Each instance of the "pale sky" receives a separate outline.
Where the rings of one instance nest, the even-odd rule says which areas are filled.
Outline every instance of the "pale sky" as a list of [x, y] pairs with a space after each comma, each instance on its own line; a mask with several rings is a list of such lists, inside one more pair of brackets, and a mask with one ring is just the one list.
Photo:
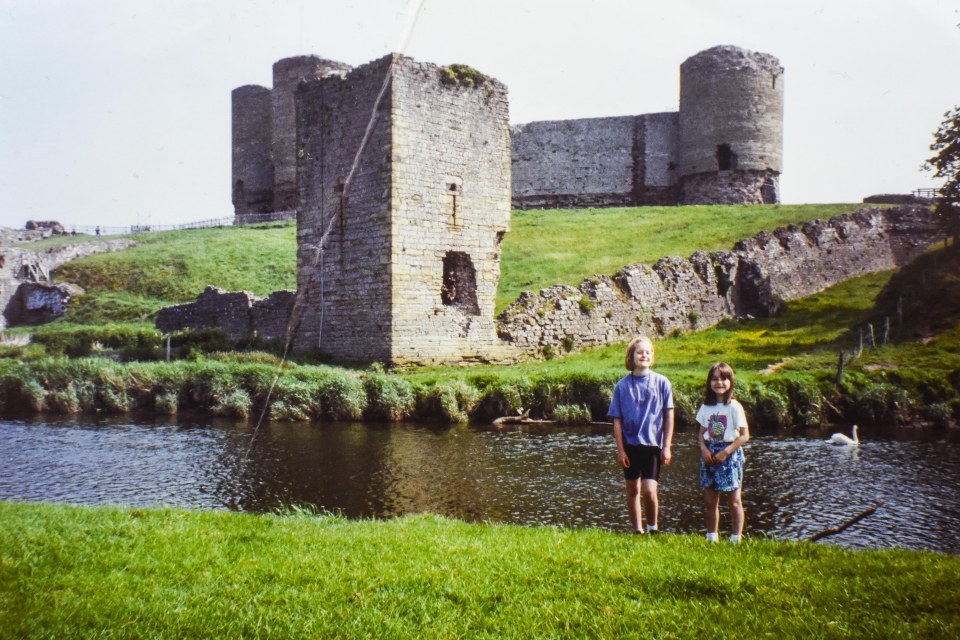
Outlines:
[[854, 202], [875, 193], [903, 193], [938, 183], [920, 169], [943, 114], [960, 100], [960, 0], [580, 0], [424, 0], [416, 21], [417, 0], [0, 0], [0, 226], [22, 227], [27, 219], [53, 219], [76, 225], [174, 224], [231, 215], [231, 90], [245, 84], [271, 85], [271, 64], [284, 57], [311, 53], [357, 66], [399, 50], [419, 60], [439, 64], [464, 63], [498, 79], [509, 87], [511, 122], [641, 114], [679, 109], [679, 66], [688, 56], [721, 43], [777, 55], [786, 70], [782, 194], [784, 203]]

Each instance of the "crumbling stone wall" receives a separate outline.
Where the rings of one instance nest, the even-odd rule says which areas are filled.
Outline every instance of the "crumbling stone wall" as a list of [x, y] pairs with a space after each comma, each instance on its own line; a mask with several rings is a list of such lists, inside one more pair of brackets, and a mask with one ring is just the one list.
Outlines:
[[36, 324], [54, 319], [65, 313], [70, 300], [83, 293], [82, 288], [69, 284], [51, 282], [51, 272], [66, 262], [85, 256], [129, 248], [137, 245], [135, 241], [124, 239], [70, 244], [51, 247], [37, 252], [21, 247], [5, 246], [8, 239], [19, 242], [39, 239], [50, 230], [42, 232], [30, 231], [25, 235], [4, 230], [0, 235], [0, 329], [21, 324]]
[[285, 340], [296, 292], [285, 290], [274, 292], [267, 298], [260, 298], [247, 291], [231, 292], [209, 285], [194, 302], [162, 308], [158, 314], [154, 325], [164, 334], [186, 329], [221, 328], [232, 341], [248, 340], [256, 337], [269, 341]]
[[677, 329], [685, 331], [707, 327], [727, 318], [771, 315], [783, 301], [810, 295], [854, 276], [901, 266], [929, 247], [936, 238], [936, 219], [927, 207], [900, 207], [892, 209], [865, 208], [855, 214], [776, 229], [738, 243], [732, 251], [698, 252], [688, 259], [664, 258], [651, 265], [638, 264], [626, 267], [612, 277], [598, 276], [584, 281], [579, 287], [557, 285], [536, 293], [525, 292], [497, 318], [500, 338], [529, 354], [621, 341], [642, 333], [665, 335]]
[[[500, 82], [479, 76], [459, 77], [445, 69], [395, 54], [356, 68], [343, 78], [332, 77], [305, 84], [297, 95], [300, 160], [300, 203], [298, 207], [298, 290], [304, 299], [294, 348], [303, 351], [317, 348], [336, 359], [395, 362], [455, 362], [467, 359], [489, 359], [499, 346], [493, 322], [493, 306], [499, 275], [499, 240], [509, 227], [509, 143], [506, 90]], [[353, 160], [367, 131], [376, 98], [386, 86], [356, 171]]]
[[71, 301], [84, 293], [84, 288], [68, 283], [44, 282], [23, 282], [16, 289], [13, 295], [5, 306], [3, 314], [8, 326], [29, 325], [35, 325], [49, 322], [65, 314]]

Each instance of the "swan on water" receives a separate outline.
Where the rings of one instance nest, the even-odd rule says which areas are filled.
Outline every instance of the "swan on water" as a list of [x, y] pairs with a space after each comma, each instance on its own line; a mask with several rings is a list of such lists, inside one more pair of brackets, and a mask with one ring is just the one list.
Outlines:
[[825, 442], [838, 446], [844, 446], [857, 445], [859, 444], [858, 433], [858, 428], [855, 423], [852, 428], [852, 438], [840, 433], [835, 433]]

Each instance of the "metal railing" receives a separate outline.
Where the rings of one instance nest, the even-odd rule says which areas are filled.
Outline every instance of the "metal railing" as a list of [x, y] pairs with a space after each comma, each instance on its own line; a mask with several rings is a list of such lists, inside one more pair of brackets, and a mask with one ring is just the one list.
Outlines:
[[924, 198], [934, 200], [939, 199], [942, 195], [940, 188], [918, 188], [911, 193], [918, 198]]
[[126, 226], [92, 225], [63, 225], [65, 231], [69, 234], [84, 234], [97, 236], [106, 235], [122, 235], [142, 233], [244, 225], [291, 220], [296, 219], [296, 210], [260, 214], [244, 214], [240, 216], [213, 218], [187, 223], [168, 225], [142, 224]]

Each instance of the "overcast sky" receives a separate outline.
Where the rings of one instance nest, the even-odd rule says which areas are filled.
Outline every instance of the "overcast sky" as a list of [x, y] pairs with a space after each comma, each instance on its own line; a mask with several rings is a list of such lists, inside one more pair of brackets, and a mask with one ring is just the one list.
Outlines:
[[688, 56], [722, 43], [777, 55], [786, 70], [782, 194], [784, 203], [852, 202], [874, 193], [904, 193], [937, 182], [919, 170], [944, 112], [960, 101], [960, 0], [665, 0], [424, 0], [416, 21], [416, 0], [0, 0], [0, 226], [21, 227], [27, 219], [54, 219], [76, 225], [171, 224], [232, 215], [230, 91], [243, 84], [271, 85], [272, 62], [291, 55], [314, 54], [359, 66], [408, 45], [404, 54], [438, 64], [465, 63], [504, 82], [509, 87], [511, 122], [639, 114], [679, 109], [679, 66]]

